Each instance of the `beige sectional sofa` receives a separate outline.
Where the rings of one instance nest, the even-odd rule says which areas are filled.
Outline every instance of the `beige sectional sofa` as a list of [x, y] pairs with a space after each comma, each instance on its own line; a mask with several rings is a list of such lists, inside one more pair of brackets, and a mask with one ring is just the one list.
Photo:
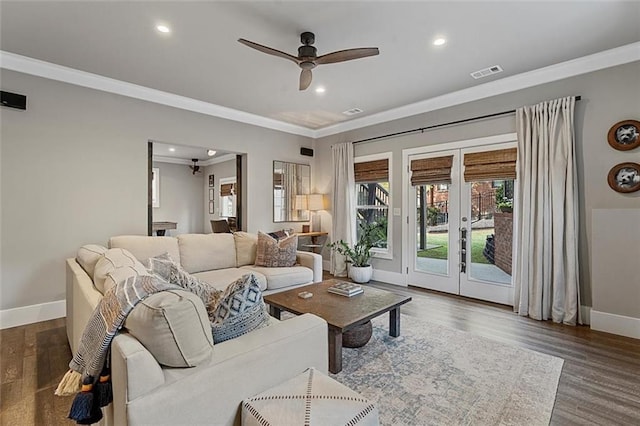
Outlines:
[[[282, 321], [271, 318], [269, 325], [225, 342], [213, 344], [206, 310], [201, 300], [193, 294], [182, 290], [155, 293], [136, 306], [128, 318], [122, 331], [114, 338], [111, 348], [111, 370], [114, 398], [113, 403], [104, 409], [102, 424], [112, 425], [163, 424], [171, 425], [188, 424], [228, 425], [239, 424], [239, 409], [241, 401], [296, 376], [311, 366], [326, 373], [328, 365], [327, 326], [325, 320], [309, 314]], [[265, 294], [318, 281], [322, 278], [321, 256], [299, 251], [296, 266], [285, 268], [264, 268], [254, 266], [257, 236], [241, 232], [234, 234], [191, 234], [174, 237], [121, 236], [111, 238], [109, 245], [112, 250], [95, 246], [82, 247], [77, 258], [67, 259], [67, 332], [72, 351], [76, 351], [85, 325], [106, 288], [131, 275], [147, 273], [143, 264], [150, 258], [167, 252], [187, 271], [221, 290], [248, 272], [254, 273]]]

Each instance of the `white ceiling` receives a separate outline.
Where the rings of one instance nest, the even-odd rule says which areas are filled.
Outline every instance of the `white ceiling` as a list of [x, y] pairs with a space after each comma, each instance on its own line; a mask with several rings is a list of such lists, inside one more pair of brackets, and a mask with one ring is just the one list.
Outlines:
[[[214, 147], [206, 148], [176, 144], [163, 143], [153, 141], [153, 161], [168, 162], [183, 164], [192, 164], [192, 159], [198, 159], [200, 165], [207, 165], [232, 159], [235, 159], [235, 154], [219, 150]], [[207, 153], [208, 149], [213, 149], [216, 151], [215, 155], [210, 157]]]
[[[640, 2], [594, 1], [536, 2], [431, 2], [335, 2], [321, 1], [199, 2], [1, 1], [1, 50], [276, 120], [288, 122], [311, 129], [318, 129], [348, 120], [358, 119], [544, 67], [640, 41]], [[378, 47], [381, 55], [348, 62], [320, 66], [314, 70], [314, 80], [309, 90], [302, 92], [297, 90], [299, 69], [294, 63], [258, 52], [236, 42], [242, 37], [295, 55], [300, 44], [299, 35], [302, 31], [314, 31], [319, 55], [337, 50], [359, 47]], [[469, 73], [493, 65], [501, 65], [505, 72], [475, 81]], [[154, 27], [163, 22], [173, 30], [169, 35], [160, 34]], [[436, 35], [446, 37], [447, 43], [439, 48], [431, 44]], [[341, 112], [356, 107], [365, 111], [349, 118]], [[326, 92], [319, 96], [314, 89], [319, 85], [326, 87]]]

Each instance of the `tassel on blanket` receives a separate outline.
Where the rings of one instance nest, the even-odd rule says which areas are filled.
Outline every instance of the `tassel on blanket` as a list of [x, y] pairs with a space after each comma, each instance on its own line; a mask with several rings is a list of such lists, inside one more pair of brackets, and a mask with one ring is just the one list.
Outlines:
[[94, 405], [99, 407], [99, 404], [94, 404], [93, 384], [93, 377], [88, 376], [83, 380], [82, 385], [81, 392], [77, 394], [72, 403], [71, 409], [68, 418], [77, 421], [77, 422], [90, 419], [95, 412]]
[[99, 378], [98, 382], [94, 385], [95, 391], [94, 393], [97, 400], [97, 404], [100, 408], [106, 406], [111, 403], [113, 399], [112, 388], [110, 377], [110, 373], [109, 368], [105, 366], [102, 371]]
[[75, 371], [69, 370], [63, 377], [55, 391], [55, 395], [60, 396], [68, 396], [73, 395], [77, 393], [81, 390], [82, 384], [82, 375]]

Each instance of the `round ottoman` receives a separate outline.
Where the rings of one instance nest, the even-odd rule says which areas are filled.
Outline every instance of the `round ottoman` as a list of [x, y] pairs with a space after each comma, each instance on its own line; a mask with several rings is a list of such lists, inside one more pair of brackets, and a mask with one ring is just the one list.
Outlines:
[[372, 325], [371, 321], [369, 321], [352, 329], [344, 333], [342, 337], [342, 346], [349, 348], [358, 348], [364, 346], [370, 339], [372, 335]]

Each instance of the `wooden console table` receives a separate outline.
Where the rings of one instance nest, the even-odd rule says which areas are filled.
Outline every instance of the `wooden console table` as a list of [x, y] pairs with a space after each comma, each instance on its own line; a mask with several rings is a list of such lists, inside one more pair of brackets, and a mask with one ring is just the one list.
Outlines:
[[152, 231], [157, 233], [155, 234], [158, 236], [165, 236], [166, 229], [167, 230], [176, 229], [177, 227], [177, 222], [168, 222], [164, 221], [166, 222], [153, 222], [152, 225]]
[[295, 233], [298, 237], [298, 250], [310, 251], [314, 253], [321, 253], [325, 245], [328, 236], [328, 232], [308, 232], [304, 233]]

